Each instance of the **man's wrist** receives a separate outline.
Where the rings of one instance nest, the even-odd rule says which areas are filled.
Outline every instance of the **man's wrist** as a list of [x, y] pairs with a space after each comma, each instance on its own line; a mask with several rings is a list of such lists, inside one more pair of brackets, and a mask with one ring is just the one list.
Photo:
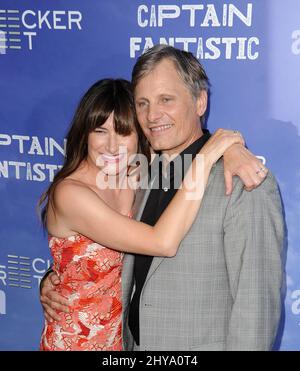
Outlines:
[[42, 289], [43, 288], [43, 284], [45, 280], [49, 275], [50, 274], [54, 272], [51, 266], [46, 272], [42, 278], [40, 284], [39, 288], [40, 290], [40, 294]]

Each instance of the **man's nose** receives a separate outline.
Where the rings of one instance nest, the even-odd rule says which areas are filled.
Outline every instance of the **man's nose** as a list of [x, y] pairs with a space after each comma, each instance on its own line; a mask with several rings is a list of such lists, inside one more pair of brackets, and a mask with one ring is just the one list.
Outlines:
[[157, 104], [149, 104], [148, 108], [147, 117], [148, 121], [151, 122], [155, 122], [161, 118], [162, 114], [160, 108]]

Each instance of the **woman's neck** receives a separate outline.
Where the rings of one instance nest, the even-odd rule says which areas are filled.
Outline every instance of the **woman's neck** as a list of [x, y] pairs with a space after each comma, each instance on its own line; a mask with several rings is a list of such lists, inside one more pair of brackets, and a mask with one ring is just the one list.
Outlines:
[[97, 188], [100, 190], [104, 190], [109, 189], [113, 193], [119, 195], [121, 191], [128, 188], [127, 169], [125, 169], [119, 173], [115, 175], [107, 174], [100, 169], [95, 164], [88, 160], [85, 160], [79, 168], [78, 174], [77, 174], [79, 178], [84, 179], [84, 181]]

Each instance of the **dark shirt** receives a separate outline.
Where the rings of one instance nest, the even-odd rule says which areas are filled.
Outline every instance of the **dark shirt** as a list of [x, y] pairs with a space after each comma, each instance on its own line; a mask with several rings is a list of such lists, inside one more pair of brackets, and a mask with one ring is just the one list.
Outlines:
[[[159, 189], [152, 189], [150, 193], [141, 218], [141, 221], [149, 225], [154, 226], [158, 219], [175, 195], [178, 188], [182, 181], [184, 175], [184, 171], [188, 170], [188, 166], [183, 169], [180, 169], [180, 181], [178, 184], [178, 177], [175, 176], [178, 169], [175, 158], [173, 165], [172, 161], [169, 168], [166, 179], [160, 170], [158, 179], [159, 183]], [[129, 326], [135, 341], [138, 346], [139, 344], [139, 306], [141, 293], [149, 271], [153, 258], [152, 256], [140, 255], [135, 255], [134, 269], [135, 291], [130, 305], [129, 316]], [[179, 166], [184, 163], [184, 155], [190, 155], [189, 158], [193, 159], [201, 149], [210, 136], [209, 131], [203, 130], [204, 134], [199, 139], [194, 142], [182, 152], [180, 153]], [[158, 155], [151, 166], [153, 168], [156, 160], [158, 162]]]

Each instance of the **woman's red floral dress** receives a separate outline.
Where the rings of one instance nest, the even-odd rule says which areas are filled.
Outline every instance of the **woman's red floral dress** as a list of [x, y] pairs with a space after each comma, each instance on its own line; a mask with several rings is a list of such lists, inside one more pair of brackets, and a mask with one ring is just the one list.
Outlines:
[[59, 275], [61, 282], [57, 291], [70, 300], [70, 313], [59, 313], [62, 320], [50, 323], [46, 320], [41, 340], [40, 349], [52, 351], [67, 350], [97, 350], [118, 351], [122, 350], [122, 329], [121, 316], [122, 312], [121, 295], [121, 273], [123, 254], [100, 245], [82, 235], [77, 235], [66, 238], [49, 237], [49, 245], [54, 261], [53, 270]]

